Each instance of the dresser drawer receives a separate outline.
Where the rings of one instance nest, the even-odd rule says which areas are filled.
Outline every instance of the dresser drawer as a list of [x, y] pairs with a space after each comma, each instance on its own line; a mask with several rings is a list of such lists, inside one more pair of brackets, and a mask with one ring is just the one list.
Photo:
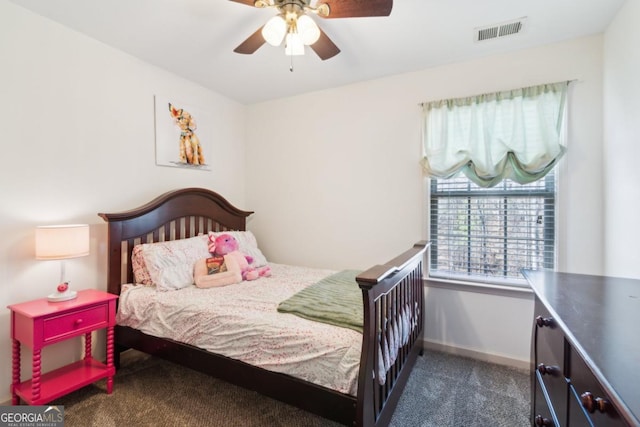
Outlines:
[[627, 424], [619, 415], [612, 403], [611, 399], [604, 391], [592, 372], [587, 366], [581, 357], [572, 349], [569, 353], [570, 388], [569, 415], [570, 421], [572, 426], [578, 426], [617, 427], [627, 426]]
[[539, 376], [536, 376], [535, 393], [534, 399], [533, 418], [532, 422], [534, 426], [561, 427], [561, 426], [557, 421], [557, 417], [553, 406], [547, 395], [544, 385], [539, 380]]
[[536, 380], [542, 384], [550, 400], [555, 405], [557, 418], [561, 425], [566, 424], [567, 412], [568, 387], [564, 364], [565, 350], [565, 343], [564, 334], [548, 311], [540, 301], [536, 301], [535, 310], [535, 318], [534, 339]]
[[538, 300], [536, 300], [535, 309], [535, 327], [534, 331], [535, 335], [535, 357], [536, 367], [541, 363], [556, 367], [560, 370], [560, 374], [564, 376], [565, 344], [564, 335], [562, 331], [558, 326], [555, 319], [551, 315], [544, 305]]
[[43, 320], [43, 342], [49, 342], [66, 338], [83, 332], [87, 330], [91, 330], [107, 326], [108, 322], [108, 304], [103, 304], [97, 306], [67, 314], [49, 317]]

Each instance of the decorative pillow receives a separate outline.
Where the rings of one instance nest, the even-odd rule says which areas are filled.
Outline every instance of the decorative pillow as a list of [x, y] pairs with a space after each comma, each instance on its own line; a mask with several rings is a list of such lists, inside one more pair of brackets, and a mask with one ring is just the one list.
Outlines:
[[252, 257], [253, 259], [252, 267], [257, 268], [267, 265], [268, 261], [264, 255], [258, 247], [257, 241], [254, 235], [251, 231], [226, 231], [222, 232], [209, 232], [214, 235], [214, 238], [222, 234], [228, 234], [234, 237], [238, 242], [239, 246], [238, 250], [244, 254]]
[[207, 236], [197, 236], [192, 238], [171, 241], [137, 245], [134, 248], [132, 256], [132, 266], [136, 282], [148, 285], [154, 285], [160, 290], [177, 290], [194, 284], [193, 271], [195, 263], [200, 259], [209, 257], [207, 241]]
[[148, 270], [144, 261], [143, 254], [143, 244], [139, 244], [134, 246], [132, 253], [132, 268], [134, 279], [134, 283], [141, 284], [149, 286], [153, 285]]
[[[199, 260], [196, 263], [194, 269], [194, 277], [195, 285], [200, 288], [206, 288], [226, 286], [242, 282], [242, 276], [241, 269], [237, 262], [233, 256], [225, 256], [223, 259], [224, 268], [215, 267], [218, 261], [211, 258]], [[213, 263], [214, 269], [209, 268]]]

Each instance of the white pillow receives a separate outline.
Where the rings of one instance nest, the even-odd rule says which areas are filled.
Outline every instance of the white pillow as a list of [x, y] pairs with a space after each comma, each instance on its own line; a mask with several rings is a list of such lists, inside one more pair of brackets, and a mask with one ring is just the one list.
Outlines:
[[246, 255], [253, 257], [253, 262], [250, 266], [257, 268], [267, 265], [268, 262], [266, 258], [258, 247], [257, 241], [254, 235], [251, 231], [225, 231], [223, 232], [211, 232], [208, 234], [212, 234], [214, 239], [222, 234], [228, 234], [234, 237], [238, 241], [239, 247], [239, 251]]
[[193, 285], [194, 281], [193, 273], [195, 264], [198, 260], [209, 257], [207, 236], [197, 236], [191, 238], [178, 240], [137, 245], [134, 251], [134, 255], [141, 258], [144, 266], [148, 272], [148, 276], [152, 284], [162, 291], [175, 290]]

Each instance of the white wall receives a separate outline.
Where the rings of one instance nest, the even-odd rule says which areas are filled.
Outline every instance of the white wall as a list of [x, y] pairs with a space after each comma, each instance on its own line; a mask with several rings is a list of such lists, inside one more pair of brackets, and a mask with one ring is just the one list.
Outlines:
[[[35, 261], [34, 256], [34, 226], [43, 224], [85, 222], [91, 224], [91, 256], [66, 261], [67, 275], [75, 289], [94, 288], [106, 290], [106, 224], [97, 216], [97, 212], [114, 212], [131, 208], [171, 189], [193, 186], [213, 188], [239, 207], [244, 209], [244, 129], [245, 107], [235, 102], [29, 12], [4, 0], [0, 0], [0, 160], [0, 331], [0, 403], [8, 400], [11, 371], [10, 315], [6, 305], [45, 296], [53, 291], [60, 275], [59, 263], [52, 261]], [[154, 94], [165, 95], [207, 109], [215, 118], [215, 156], [211, 156], [212, 171], [208, 172], [156, 166], [154, 154]], [[43, 369], [47, 370], [78, 358], [82, 352], [79, 341], [56, 345], [43, 351]], [[30, 376], [30, 351], [23, 360], [23, 378]], [[96, 345], [96, 354], [105, 353], [102, 341]]]
[[[420, 102], [489, 92], [550, 82], [578, 79], [571, 87], [568, 152], [562, 166], [560, 197], [560, 271], [602, 274], [603, 215], [601, 174], [602, 168], [602, 36], [594, 36], [552, 45], [443, 66], [256, 105], [248, 107], [247, 152], [247, 204], [257, 212], [251, 226], [271, 261], [285, 263], [305, 263], [313, 266], [335, 268], [363, 268], [386, 261], [426, 236], [424, 183], [420, 169]], [[439, 288], [427, 290], [426, 338], [433, 342], [523, 361], [529, 358], [532, 299]]]
[[604, 167], [605, 196], [603, 203], [606, 207], [605, 224], [605, 258], [606, 274], [623, 277], [640, 278], [640, 252], [637, 245], [640, 240], [640, 229], [637, 224], [638, 213], [640, 209], [640, 169], [637, 162], [640, 157], [640, 65], [638, 50], [640, 43], [640, 1], [627, 1], [621, 9], [606, 31], [604, 39], [605, 52], [604, 61]]

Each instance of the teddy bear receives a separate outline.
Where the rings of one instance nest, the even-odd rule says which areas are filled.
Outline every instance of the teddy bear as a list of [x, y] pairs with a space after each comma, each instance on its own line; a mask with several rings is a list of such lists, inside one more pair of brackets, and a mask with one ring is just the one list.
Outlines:
[[217, 236], [211, 232], [209, 235], [209, 251], [213, 257], [218, 257], [223, 256], [226, 265], [232, 259], [232, 265], [240, 268], [242, 280], [254, 280], [260, 277], [267, 277], [271, 275], [271, 270], [269, 266], [255, 268], [250, 265], [253, 261], [253, 257], [246, 255], [239, 251], [239, 246], [238, 242], [232, 235], [224, 233]]

